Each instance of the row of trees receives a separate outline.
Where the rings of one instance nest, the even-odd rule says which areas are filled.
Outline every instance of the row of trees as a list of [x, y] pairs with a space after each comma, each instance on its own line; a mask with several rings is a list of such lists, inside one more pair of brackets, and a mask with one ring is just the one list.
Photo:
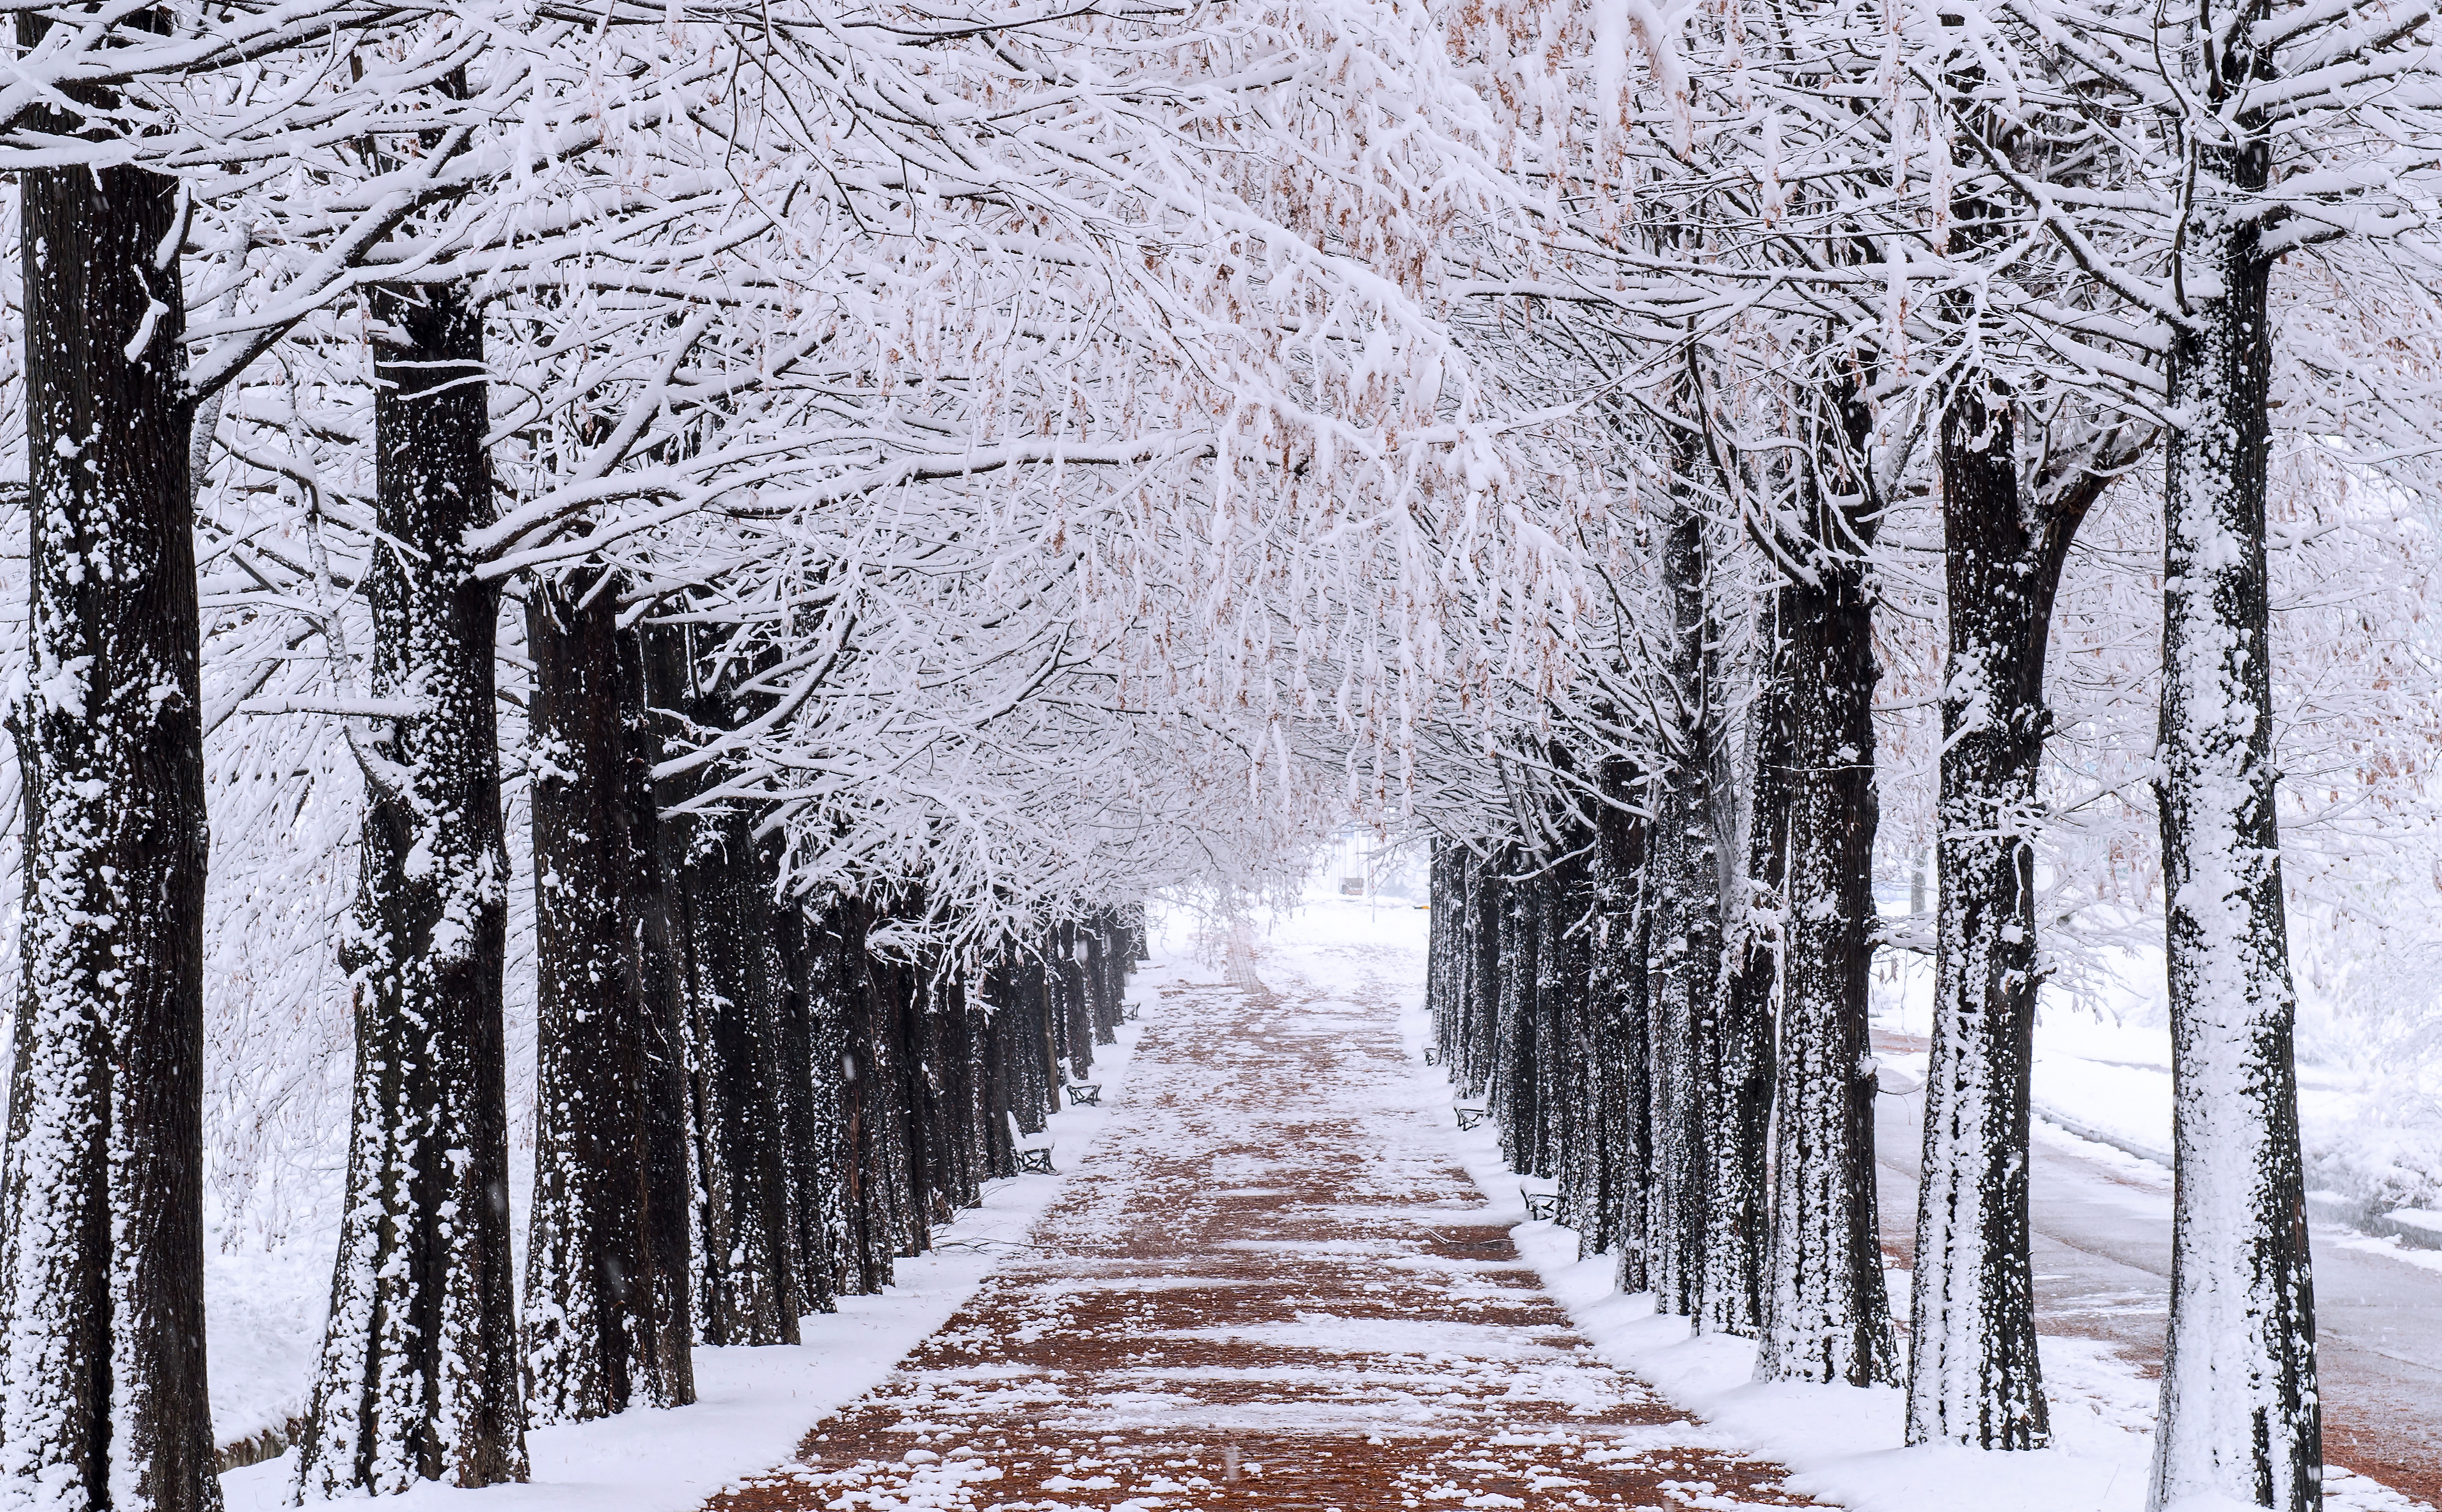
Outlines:
[[[213, 1493], [198, 1373], [204, 1193], [284, 1233], [337, 1211], [338, 1258], [303, 1491], [517, 1474], [505, 1140], [529, 1031], [538, 1175], [525, 1317], [552, 1415], [679, 1394], [676, 1191], [697, 1181], [683, 1284], [698, 1338], [762, 1338], [849, 1271], [851, 1207], [817, 1228], [816, 1127], [912, 1129], [947, 1081], [866, 1106], [867, 1077], [988, 1053], [1055, 934], [1153, 890], [1274, 883], [1347, 814], [1449, 842], [1471, 943], [1435, 954], [1453, 1058], [1492, 1081], [1525, 1161], [1594, 1160], [1579, 1215], [1622, 1245], [1642, 1180], [1645, 1266], [1674, 1305], [1762, 1337], [1767, 1369], [1811, 1378], [1888, 1378], [1865, 1144], [1863, 994], [1878, 949], [1927, 952], [1939, 973], [1910, 1433], [2007, 1448], [2043, 1438], [2023, 1265], [2026, 1039], [2039, 984], [2163, 899], [2181, 1093], [2180, 1272], [2156, 1490], [2307, 1506], [2318, 1462], [2290, 1042], [2287, 903], [2363, 932], [2399, 912], [2358, 877], [2425, 886], [2433, 671], [2422, 631], [2434, 364], [2432, 10], [2421, 4], [2014, 0], [1959, 8], [1240, 2], [1167, 9], [590, 7], [302, 0], [266, 9], [36, 4], [23, 12], [0, 148], [20, 209], [5, 425], [24, 433], [26, 663], [13, 707], [22, 918], [0, 1229], [0, 1477], [45, 1506], [208, 1505]], [[1939, 873], [1934, 918], [1886, 929], [1873, 902], [1876, 851]], [[816, 1029], [847, 1003], [890, 1044], [818, 1076]], [[1624, 1046], [1639, 1023], [1646, 1061], [1540, 1066], [1582, 1028]], [[871, 1230], [907, 1242], [914, 1175], [882, 1181]], [[345, 1191], [313, 1189], [345, 1139]]]
[[[2166, 959], [2177, 1092], [2176, 1270], [2150, 1504], [2204, 1495], [2302, 1512], [2320, 1503], [2322, 1448], [2294, 1051], [2289, 915], [2303, 903], [2323, 946], [2403, 895], [2378, 880], [2399, 855], [2431, 855], [2432, 677], [2391, 670], [2430, 645], [2413, 561], [2431, 565], [2433, 266], [2431, 14], [2265, 4], [2160, 7], [2011, 2], [1971, 7], [1476, 8], [1456, 27], [1481, 90], [1512, 107], [1511, 149], [1547, 193], [1531, 234], [1467, 238], [1453, 267], [1453, 323], [1519, 409], [1541, 407], [1539, 492], [1499, 522], [1453, 509], [1436, 538], [1388, 554], [1444, 595], [1413, 661], [1457, 689], [1405, 749], [1405, 824], [1435, 838], [1431, 1007], [1458, 1089], [1486, 1098], [1515, 1167], [1559, 1180], [1563, 1218], [1664, 1309], [1756, 1340], [1763, 1378], [1905, 1385], [1908, 1440], [2024, 1449], [2048, 1443], [2027, 1235], [2031, 1039], [2042, 983], [2150, 930]], [[1868, 990], [1878, 952], [1929, 956], [1935, 997], [1908, 1348], [1894, 1337], [1877, 1241]], [[1384, 765], [1382, 726], [1357, 722], [1314, 742], [1352, 770]], [[2306, 891], [2285, 880], [2283, 811], [2308, 836]], [[1910, 874], [1932, 902], [1892, 918], [1876, 902]]]

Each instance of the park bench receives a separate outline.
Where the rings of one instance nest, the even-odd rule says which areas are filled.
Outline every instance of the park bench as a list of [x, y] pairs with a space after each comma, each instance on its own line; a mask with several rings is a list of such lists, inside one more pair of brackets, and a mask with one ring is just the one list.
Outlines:
[[1424, 1064], [1429, 1066], [1433, 1066], [1439, 1065], [1439, 1050], [1437, 1047], [1428, 1046], [1423, 1048], [1423, 1056]]
[[1551, 1221], [1556, 1218], [1560, 1195], [1555, 1192], [1539, 1193], [1522, 1187], [1522, 1195], [1524, 1200], [1529, 1221]]
[[1023, 1174], [1055, 1175], [1056, 1171], [1051, 1163], [1052, 1141], [1048, 1134], [1027, 1135], [1021, 1128], [1013, 1112], [1006, 1115], [1012, 1143], [1015, 1147], [1018, 1170]]
[[1460, 1105], [1455, 1108], [1459, 1128], [1463, 1131], [1472, 1131], [1488, 1116], [1487, 1108]]
[[1071, 1107], [1099, 1105], [1102, 1090], [1101, 1084], [1071, 1083], [1066, 1086]]

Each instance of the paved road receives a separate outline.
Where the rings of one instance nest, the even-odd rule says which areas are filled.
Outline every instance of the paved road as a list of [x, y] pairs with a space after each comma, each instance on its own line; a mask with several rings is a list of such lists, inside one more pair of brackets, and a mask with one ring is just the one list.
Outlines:
[[1183, 988], [1151, 1010], [1103, 1131], [1033, 1232], [1030, 1256], [1008, 1264], [877, 1390], [813, 1430], [797, 1459], [715, 1500], [712, 1512], [790, 1512], [819, 1507], [1022, 1509], [1276, 1508], [1280, 1512], [1377, 1512], [1413, 1506], [1485, 1506], [1553, 1512], [1591, 1505], [1795, 1506], [1777, 1466], [1706, 1446], [1712, 1434], [1597, 1357], [1541, 1287], [1453, 1157], [1442, 1123], [1416, 1112], [1394, 1003], [1363, 988], [1329, 997], [1285, 975], [1267, 990], [1240, 961], [1242, 988]]
[[[2321, 1376], [2325, 1399], [2328, 1458], [2418, 1497], [2442, 1505], [2442, 1273], [2379, 1252], [2343, 1247], [2350, 1234], [2318, 1229], [2314, 1259]], [[2031, 1203], [2039, 1316], [2046, 1330], [2110, 1340], [2150, 1368], [2158, 1368], [2166, 1319], [2170, 1260], [2169, 1177], [2118, 1168], [2081, 1152], [2095, 1148], [2041, 1125], [2032, 1151]], [[1912, 1250], [1923, 1109], [1921, 1095], [1885, 1096], [1877, 1102], [1880, 1193], [1885, 1248], [1904, 1260]], [[1922, 1038], [1876, 1033], [1878, 1049], [1923, 1052]]]

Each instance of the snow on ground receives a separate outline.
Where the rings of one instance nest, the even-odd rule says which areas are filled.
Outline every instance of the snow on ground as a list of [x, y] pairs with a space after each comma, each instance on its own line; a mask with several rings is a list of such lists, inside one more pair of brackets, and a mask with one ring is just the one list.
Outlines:
[[[592, 1512], [683, 1512], [740, 1479], [789, 1457], [815, 1420], [868, 1391], [918, 1342], [947, 1321], [1026, 1234], [1064, 1185], [1065, 1175], [1024, 1175], [986, 1184], [983, 1206], [937, 1230], [932, 1253], [897, 1262], [898, 1283], [880, 1297], [842, 1297], [837, 1314], [806, 1317], [799, 1346], [698, 1348], [693, 1352], [700, 1401], [683, 1409], [631, 1411], [607, 1420], [530, 1431], [531, 1482], [471, 1492], [428, 1484], [396, 1500], [400, 1506], [480, 1504], [491, 1512], [532, 1508]], [[325, 1245], [316, 1265], [308, 1244], [224, 1266], [209, 1304], [215, 1415], [224, 1442], [255, 1430], [247, 1414], [285, 1416], [302, 1397], [327, 1307], [331, 1257]], [[295, 1450], [221, 1477], [228, 1512], [262, 1512], [289, 1505], [295, 1486]], [[1055, 1112], [1049, 1125], [1057, 1165], [1065, 1171], [1100, 1135], [1110, 1112], [1091, 1106]], [[1098, 1049], [1095, 1069], [1109, 1097], [1122, 1086], [1140, 1026], [1122, 1025], [1118, 1047]], [[1155, 966], [1131, 980], [1129, 997], [1139, 1000], [1175, 975]]]
[[[1316, 896], [1301, 913], [1277, 922], [1267, 944], [1320, 984], [1352, 979], [1348, 963], [1305, 947], [1360, 941], [1383, 947], [1369, 967], [1385, 971], [1403, 1006], [1403, 1029], [1416, 1059], [1412, 1084], [1418, 1106], [1437, 1113], [1469, 1175], [1513, 1227], [1513, 1241], [1601, 1355], [1712, 1426], [1738, 1448], [1790, 1466], [1793, 1489], [1862, 1512], [2138, 1512], [2144, 1506], [2157, 1388], [2105, 1342], [2047, 1334], [2042, 1346], [2056, 1444], [2045, 1451], [1998, 1453], [1944, 1446], [1903, 1447], [1903, 1396], [1900, 1390], [1755, 1382], [1753, 1342], [1722, 1336], [1691, 1337], [1687, 1320], [1654, 1315], [1649, 1294], [1621, 1295], [1607, 1256], [1579, 1261], [1576, 1234], [1549, 1222], [1526, 1222], [1522, 1182], [1503, 1162], [1490, 1123], [1461, 1133], [1450, 1111], [1453, 1095], [1442, 1070], [1421, 1065], [1431, 1029], [1423, 1008], [1425, 915]], [[2327, 1475], [2325, 1506], [2335, 1512], [2408, 1512], [2421, 1505], [2359, 1475], [2337, 1469]], [[1907, 1276], [1892, 1272], [1892, 1297], [1904, 1315]]]

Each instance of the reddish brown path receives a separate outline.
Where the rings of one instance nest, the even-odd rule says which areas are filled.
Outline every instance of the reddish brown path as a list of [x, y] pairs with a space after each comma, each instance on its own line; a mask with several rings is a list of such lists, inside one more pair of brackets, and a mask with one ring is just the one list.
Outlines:
[[1781, 1506], [1805, 1503], [1775, 1488], [1778, 1468], [1704, 1448], [1710, 1435], [1598, 1360], [1512, 1250], [1505, 1230], [1480, 1222], [1483, 1199], [1452, 1158], [1439, 1123], [1414, 1111], [1393, 1003], [1362, 986], [1349, 994], [1212, 986], [1167, 989], [1153, 1006], [1111, 1120], [1034, 1231], [1035, 1255], [1007, 1266], [877, 1390], [815, 1429], [794, 1463], [747, 1484], [713, 1504], [725, 1509], [1030, 1509], [1242, 1507], [1324, 1509]]

